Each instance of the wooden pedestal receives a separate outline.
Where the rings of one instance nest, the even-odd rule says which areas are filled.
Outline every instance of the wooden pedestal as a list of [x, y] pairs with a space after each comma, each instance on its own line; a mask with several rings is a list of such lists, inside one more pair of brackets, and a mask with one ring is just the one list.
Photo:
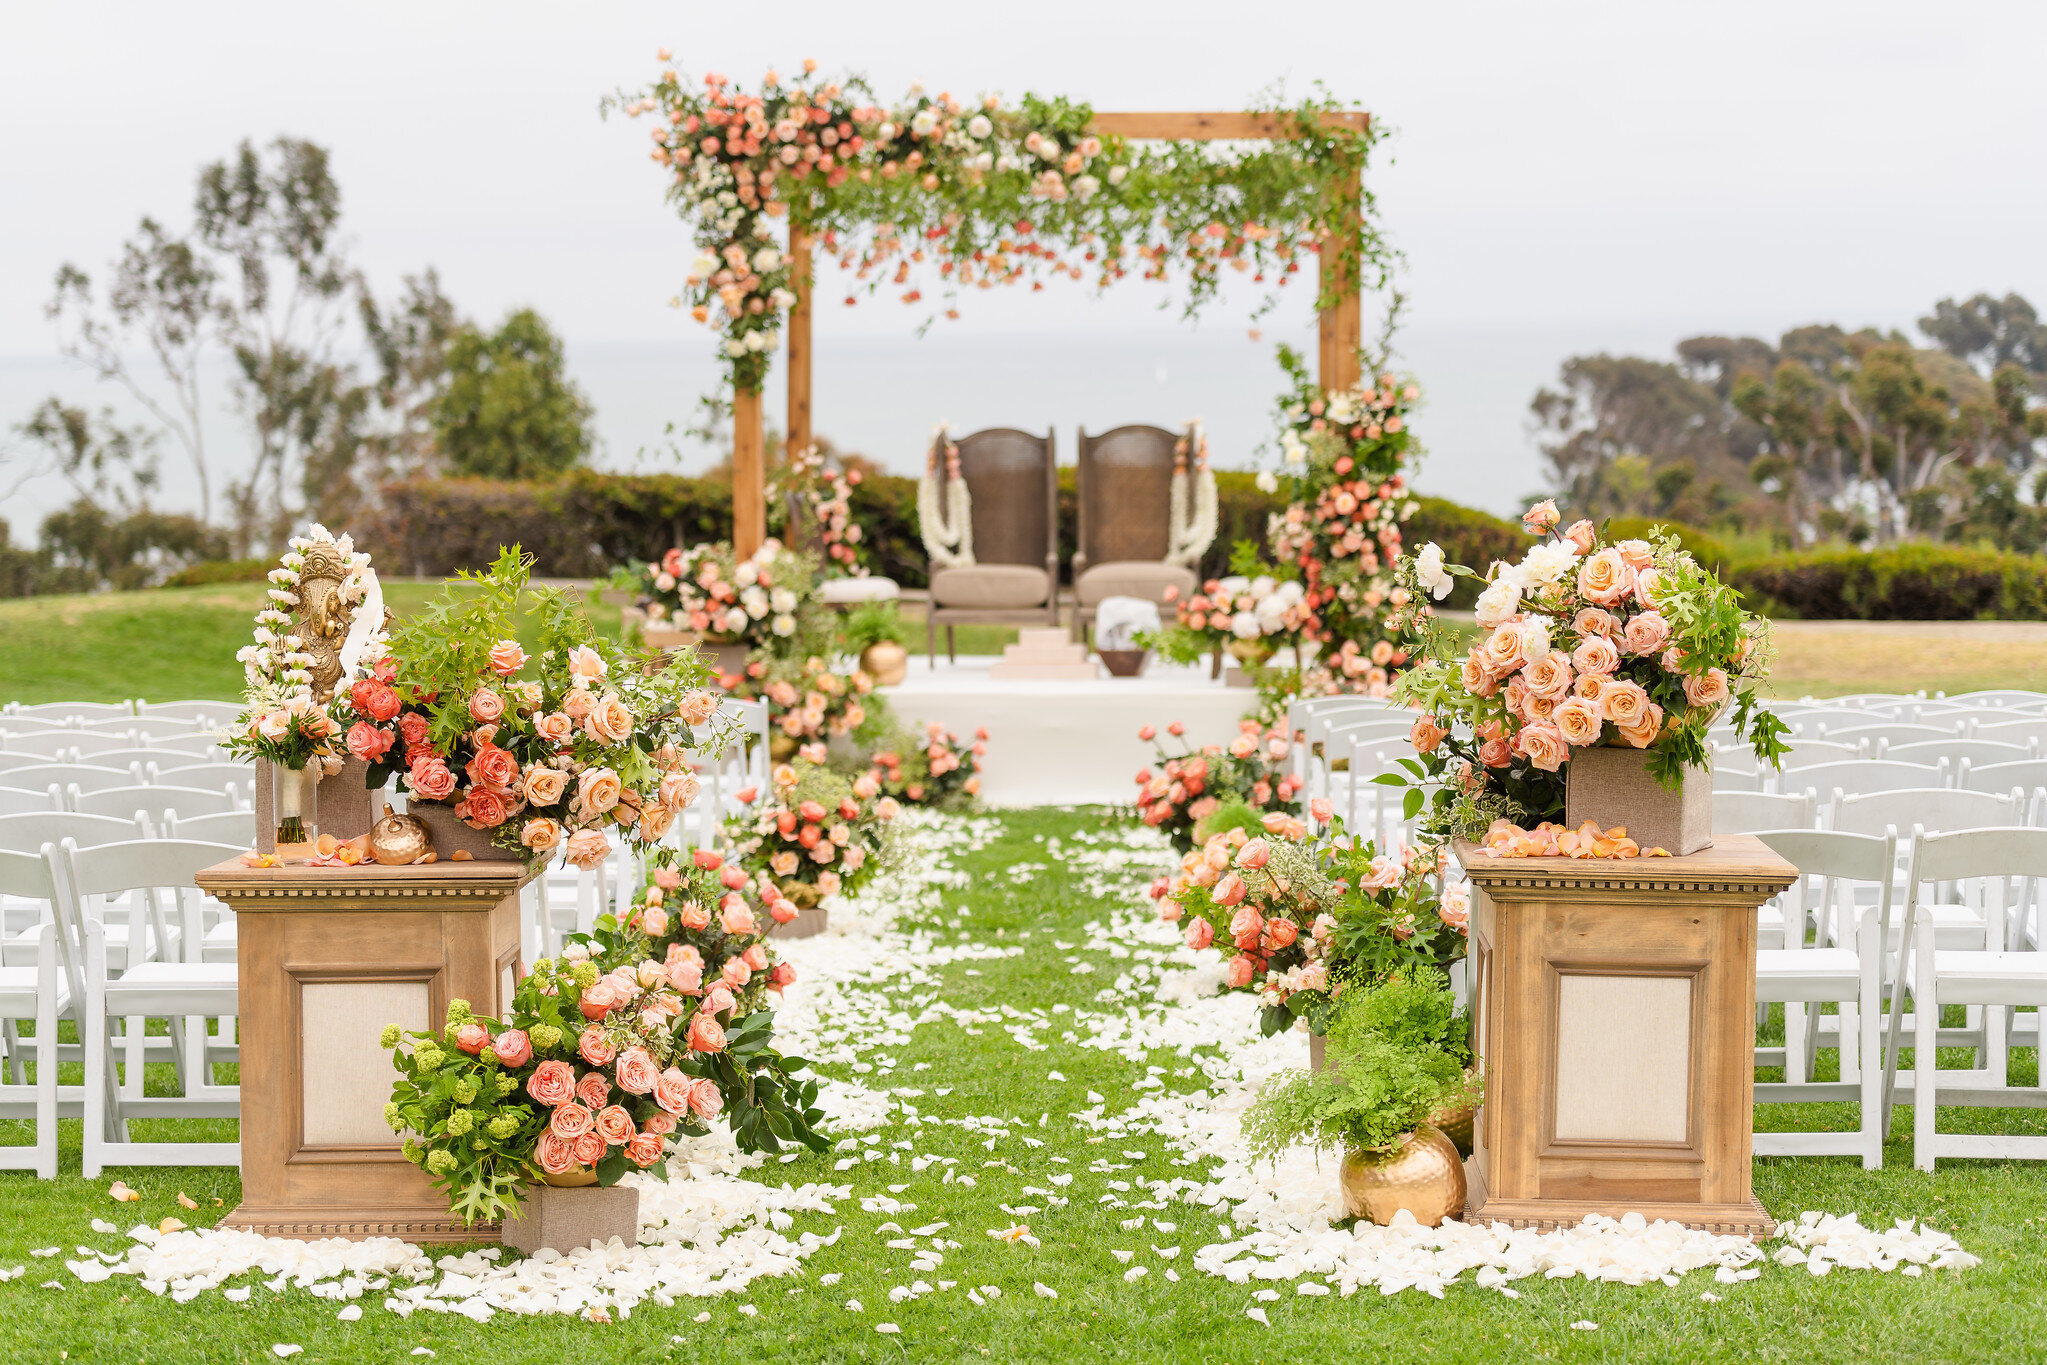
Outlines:
[[466, 999], [477, 1014], [498, 1015], [522, 972], [519, 890], [537, 871], [522, 863], [439, 863], [422, 867], [250, 868], [231, 860], [197, 874], [198, 885], [233, 908], [238, 922], [242, 1202], [220, 1225], [295, 1238], [396, 1236], [414, 1242], [498, 1240], [496, 1224], [465, 1226], [450, 1219], [446, 1198], [401, 1153], [401, 1142], [382, 1117], [395, 1073], [378, 1037], [388, 1023], [411, 1029], [439, 1028], [450, 999]]
[[1540, 1228], [1576, 1225], [1588, 1213], [1664, 1218], [1707, 1230], [1768, 1236], [1776, 1227], [1751, 1192], [1756, 907], [1796, 879], [1793, 867], [1750, 836], [1725, 836], [1691, 856], [1617, 861], [1493, 858], [1465, 843], [1455, 850], [1477, 893], [1469, 925], [1476, 1049], [1484, 1067], [1486, 1093], [1467, 1170], [1467, 1221]]

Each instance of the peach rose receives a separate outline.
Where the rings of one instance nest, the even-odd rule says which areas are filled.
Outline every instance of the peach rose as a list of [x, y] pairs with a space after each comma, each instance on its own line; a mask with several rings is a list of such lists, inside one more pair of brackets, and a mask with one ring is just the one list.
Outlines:
[[605, 814], [618, 805], [624, 789], [621, 779], [613, 769], [606, 767], [585, 769], [578, 780], [578, 802], [582, 810], [590, 814]]
[[1611, 607], [1622, 601], [1633, 588], [1635, 572], [1622, 558], [1618, 550], [1610, 547], [1586, 557], [1578, 570], [1579, 593], [1589, 601], [1601, 606]]
[[1650, 608], [1655, 606], [1661, 582], [1661, 571], [1652, 566], [1641, 569], [1632, 588], [1635, 601], [1641, 607]]
[[479, 687], [468, 699], [468, 710], [472, 718], [481, 723], [492, 723], [501, 719], [504, 711], [504, 700], [498, 693], [487, 687]]
[[520, 831], [520, 844], [531, 851], [544, 853], [553, 850], [561, 842], [562, 832], [560, 823], [550, 818], [538, 817], [527, 820]]
[[651, 1092], [659, 1072], [651, 1056], [643, 1047], [627, 1048], [619, 1054], [616, 1070], [617, 1084], [629, 1093], [644, 1095]]
[[701, 783], [694, 773], [687, 770], [668, 772], [661, 778], [658, 789], [658, 801], [672, 810], [680, 811], [690, 806], [701, 792]]
[[1481, 646], [1480, 657], [1482, 665], [1494, 678], [1503, 677], [1521, 667], [1527, 660], [1525, 635], [1518, 622], [1507, 622], [1495, 627]]
[[637, 836], [642, 842], [651, 844], [659, 842], [669, 830], [675, 818], [674, 810], [664, 805], [652, 804], [643, 808], [638, 823]]
[[572, 688], [564, 697], [561, 710], [573, 721], [580, 722], [590, 715], [596, 705], [597, 699], [594, 694], [582, 688]]
[[1617, 723], [1617, 728], [1622, 739], [1632, 747], [1645, 748], [1655, 740], [1660, 732], [1664, 718], [1664, 712], [1659, 705], [1649, 701], [1638, 715], [1626, 723]]
[[1646, 541], [1638, 539], [1629, 539], [1617, 542], [1614, 548], [1628, 565], [1638, 571], [1649, 567], [1653, 561], [1652, 547]]
[[601, 1072], [593, 1071], [587, 1073], [577, 1082], [576, 1099], [593, 1113], [605, 1107], [609, 1098], [611, 1087], [609, 1081]]
[[714, 1080], [699, 1077], [690, 1082], [689, 1105], [691, 1111], [698, 1119], [709, 1119], [721, 1112], [723, 1107], [722, 1094]]
[[706, 689], [696, 689], [685, 694], [678, 705], [679, 715], [686, 725], [693, 727], [705, 724], [716, 715], [721, 704], [719, 695]]
[[458, 780], [439, 756], [425, 755], [412, 763], [406, 780], [412, 792], [423, 800], [434, 801], [443, 800], [455, 791]]
[[1669, 639], [1670, 631], [1667, 621], [1656, 611], [1646, 611], [1631, 618], [1625, 628], [1624, 641], [1630, 653], [1637, 655], [1652, 655], [1662, 651]]
[[527, 660], [526, 651], [514, 640], [501, 640], [495, 644], [489, 653], [490, 666], [502, 677], [509, 678], [523, 667]]
[[1611, 674], [1618, 668], [1620, 661], [1620, 652], [1610, 639], [1601, 634], [1589, 634], [1584, 637], [1572, 655], [1572, 661], [1580, 673]]
[[1236, 905], [1244, 899], [1249, 889], [1238, 874], [1233, 871], [1222, 875], [1213, 889], [1212, 898], [1217, 905], [1227, 907]]
[[1559, 727], [1552, 722], [1540, 721], [1525, 726], [1516, 737], [1516, 748], [1534, 767], [1547, 772], [1556, 772], [1568, 758], [1568, 744]]
[[701, 1052], [714, 1052], [724, 1049], [726, 1042], [724, 1031], [709, 1011], [700, 1009], [690, 1022], [686, 1036], [686, 1043], [691, 1050]]
[[1730, 696], [1728, 677], [1724, 669], [1713, 667], [1698, 675], [1685, 675], [1682, 684], [1688, 700], [1692, 705], [1717, 709], [1726, 703]]
[[1238, 850], [1234, 860], [1237, 866], [1254, 870], [1264, 867], [1270, 858], [1270, 846], [1264, 838], [1253, 838], [1244, 843]]
[[558, 747], [566, 745], [573, 739], [575, 726], [573, 719], [563, 712], [550, 712], [537, 717], [534, 722], [536, 733], [542, 741]]
[[1485, 698], [1496, 695], [1499, 689], [1499, 682], [1487, 669], [1483, 660], [1483, 644], [1474, 647], [1460, 667], [1460, 682], [1465, 690], [1475, 696]]
[[1593, 635], [1612, 637], [1621, 629], [1620, 622], [1614, 614], [1595, 607], [1579, 609], [1573, 620], [1572, 629], [1582, 636]]
[[586, 685], [594, 685], [606, 676], [608, 667], [595, 649], [588, 646], [579, 646], [569, 652], [567, 664], [571, 677], [580, 680]]
[[1512, 749], [1504, 738], [1497, 737], [1484, 741], [1479, 747], [1479, 759], [1484, 766], [1492, 768], [1503, 768], [1508, 766], [1512, 759]]
[[632, 735], [634, 728], [634, 718], [630, 709], [617, 694], [607, 692], [599, 699], [583, 722], [585, 731], [593, 738], [605, 744], [622, 743]]
[[621, 1002], [617, 988], [608, 978], [601, 978], [582, 991], [578, 1003], [578, 1008], [585, 1018], [594, 1021], [604, 1017]]
[[538, 807], [553, 806], [561, 800], [567, 789], [568, 775], [558, 769], [537, 765], [527, 769], [523, 776], [523, 793], [527, 801]]
[[512, 1029], [500, 1034], [492, 1044], [493, 1051], [502, 1065], [513, 1068], [524, 1066], [532, 1057], [530, 1038], [524, 1030]]
[[594, 829], [583, 829], [570, 836], [565, 855], [571, 864], [582, 869], [593, 869], [602, 864], [611, 852], [611, 846], [603, 831]]
[[505, 823], [511, 813], [502, 795], [490, 788], [475, 787], [468, 790], [457, 812], [468, 825], [479, 830], [492, 830]]
[[682, 927], [691, 931], [700, 931], [708, 927], [711, 917], [710, 909], [699, 901], [686, 901], [677, 918]]
[[480, 1024], [471, 1023], [461, 1027], [457, 1032], [456, 1045], [462, 1051], [472, 1056], [481, 1053], [490, 1040], [488, 1030]]
[[735, 1007], [736, 1002], [731, 989], [725, 982], [719, 981], [711, 986], [704, 994], [701, 1004], [703, 1012], [713, 1017], [729, 1012]]
[[612, 1146], [624, 1145], [637, 1137], [637, 1128], [629, 1112], [621, 1106], [610, 1104], [595, 1114], [594, 1129]]
[[1230, 988], [1239, 989], [1249, 986], [1255, 973], [1255, 968], [1251, 958], [1241, 954], [1230, 959], [1226, 969], [1226, 983]]
[[670, 1067], [657, 1076], [652, 1092], [655, 1103], [672, 1115], [681, 1116], [687, 1112], [690, 1083], [690, 1078], [677, 1067]]
[[591, 1167], [605, 1158], [607, 1151], [607, 1145], [602, 1137], [593, 1130], [574, 1140], [572, 1149], [579, 1164]]
[[1574, 697], [1559, 704], [1551, 714], [1551, 720], [1568, 744], [1581, 747], [1595, 743], [1601, 735], [1603, 720], [1599, 706], [1595, 702], [1579, 697]]
[[542, 1105], [552, 1107], [567, 1103], [574, 1098], [576, 1076], [570, 1064], [561, 1060], [548, 1060], [541, 1062], [527, 1082], [527, 1089], [530, 1096]]
[[1522, 516], [1523, 525], [1531, 532], [1539, 534], [1547, 531], [1560, 524], [1561, 516], [1553, 499], [1545, 499], [1531, 506]]
[[1601, 699], [1606, 718], [1624, 729], [1640, 725], [1642, 717], [1652, 704], [1646, 692], [1639, 684], [1629, 680], [1614, 680], [1604, 691]]
[[1185, 942], [1188, 947], [1197, 951], [1208, 948], [1215, 938], [1212, 924], [1205, 919], [1196, 918], [1189, 923], [1185, 933]]
[[1580, 519], [1574, 523], [1562, 533], [1562, 538], [1575, 546], [1581, 555], [1590, 554], [1596, 541], [1596, 528], [1590, 520]]
[[1425, 715], [1416, 720], [1410, 731], [1410, 742], [1419, 753], [1432, 754], [1449, 732], [1447, 728], [1439, 723], [1436, 717]]
[[1603, 698], [1605, 691], [1613, 682], [1612, 675], [1588, 672], [1580, 674], [1573, 684], [1572, 695], [1590, 702], [1604, 714]]
[[1553, 649], [1527, 667], [1521, 676], [1526, 679], [1528, 689], [1534, 696], [1551, 701], [1560, 700], [1568, 695], [1573, 677], [1569, 658], [1562, 651]]
[[743, 902], [722, 909], [719, 917], [721, 930], [728, 935], [740, 936], [757, 933], [757, 923], [751, 910]]
[[578, 1054], [592, 1066], [604, 1066], [611, 1062], [616, 1054], [616, 1047], [607, 1037], [601, 1027], [592, 1024], [584, 1029], [578, 1040]]
[[569, 1173], [577, 1165], [572, 1144], [558, 1137], [551, 1131], [543, 1131], [536, 1144], [535, 1153], [536, 1162], [547, 1174], [562, 1175]]

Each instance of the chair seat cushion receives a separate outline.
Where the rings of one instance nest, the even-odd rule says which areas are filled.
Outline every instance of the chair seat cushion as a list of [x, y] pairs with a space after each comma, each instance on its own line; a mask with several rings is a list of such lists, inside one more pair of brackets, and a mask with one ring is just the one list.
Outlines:
[[1095, 606], [1110, 596], [1130, 596], [1157, 603], [1168, 601], [1167, 588], [1175, 589], [1179, 600], [1191, 596], [1197, 585], [1196, 573], [1186, 567], [1154, 561], [1118, 561], [1093, 565], [1083, 571], [1075, 583], [1075, 598], [1083, 608]]
[[932, 574], [930, 581], [931, 602], [938, 607], [990, 610], [1024, 609], [1046, 605], [1050, 594], [1048, 574], [1041, 568], [1024, 565], [986, 564], [942, 569]]
[[895, 580], [880, 576], [829, 579], [820, 586], [820, 599], [826, 603], [834, 605], [897, 600], [900, 596], [900, 586]]
[[1779, 1001], [1796, 1000], [1842, 1001], [1856, 999], [1861, 975], [1860, 960], [1855, 952], [1841, 948], [1761, 949], [1757, 951], [1757, 1000]]
[[150, 962], [137, 965], [104, 985], [109, 1014], [233, 1014], [237, 1006], [238, 973], [235, 964]]

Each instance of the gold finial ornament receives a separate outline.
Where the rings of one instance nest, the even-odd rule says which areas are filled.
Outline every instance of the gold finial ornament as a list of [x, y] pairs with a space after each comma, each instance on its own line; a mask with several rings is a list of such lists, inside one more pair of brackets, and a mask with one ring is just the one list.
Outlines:
[[387, 805], [382, 816], [373, 826], [369, 834], [369, 853], [379, 865], [411, 865], [434, 852], [430, 834], [425, 824], [414, 815], [394, 813]]

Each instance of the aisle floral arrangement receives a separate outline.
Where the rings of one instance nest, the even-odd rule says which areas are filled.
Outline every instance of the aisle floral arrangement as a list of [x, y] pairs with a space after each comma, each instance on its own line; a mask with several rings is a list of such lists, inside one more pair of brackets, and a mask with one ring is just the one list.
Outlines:
[[395, 776], [415, 807], [437, 803], [505, 849], [541, 857], [560, 849], [579, 867], [595, 866], [611, 853], [613, 835], [640, 846], [658, 843], [700, 788], [684, 754], [720, 742], [708, 728], [718, 713], [719, 694], [706, 688], [704, 668], [688, 658], [662, 662], [629, 654], [599, 638], [577, 606], [556, 590], [535, 590], [531, 614], [538, 616], [539, 656], [529, 657], [512, 629], [532, 563], [513, 546], [484, 574], [462, 576], [474, 591], [449, 591], [404, 623], [392, 637], [389, 655], [372, 673], [353, 682], [342, 705], [347, 751], [372, 767], [371, 786]]
[[1228, 803], [1241, 803], [1258, 812], [1290, 810], [1300, 782], [1289, 770], [1293, 741], [1283, 726], [1267, 730], [1255, 719], [1240, 721], [1240, 733], [1227, 745], [1208, 745], [1196, 750], [1185, 744], [1185, 724], [1175, 720], [1166, 726], [1166, 734], [1181, 743], [1182, 752], [1170, 755], [1158, 738], [1157, 728], [1148, 724], [1137, 732], [1140, 740], [1154, 744], [1159, 766], [1142, 770], [1134, 778], [1139, 788], [1135, 809], [1142, 822], [1162, 831], [1183, 854], [1195, 846], [1198, 827]]
[[771, 538], [750, 558], [740, 559], [729, 543], [701, 544], [689, 550], [671, 548], [660, 561], [621, 569], [620, 584], [636, 594], [650, 621], [695, 633], [711, 644], [740, 644], [778, 654], [803, 649], [821, 627], [815, 560]]
[[824, 576], [868, 577], [864, 531], [851, 512], [852, 491], [865, 479], [860, 469], [835, 466], [815, 444], [794, 452], [785, 463], [775, 468], [764, 484], [770, 515], [787, 521], [787, 542], [794, 545], [817, 544]]
[[882, 793], [879, 781], [869, 772], [850, 780], [821, 764], [822, 754], [814, 753], [791, 764], [776, 765], [768, 793], [751, 787], [738, 793], [739, 803], [752, 808], [734, 815], [728, 823], [735, 860], [758, 876], [766, 876], [782, 897], [805, 909], [825, 898], [855, 888], [871, 876], [887, 855], [891, 824], [900, 812], [900, 802]]
[[[1299, 581], [1264, 573], [1241, 572], [1204, 582], [1200, 590], [1179, 604], [1174, 626], [1158, 634], [1140, 633], [1137, 641], [1175, 662], [1189, 664], [1212, 652], [1227, 652], [1248, 667], [1260, 665], [1280, 648], [1298, 642], [1312, 615], [1305, 601], [1305, 590]], [[1256, 567], [1247, 561], [1244, 568]]]
[[1262, 1002], [1261, 1025], [1267, 1036], [1304, 1018], [1311, 1033], [1323, 1033], [1333, 1005], [1346, 989], [1416, 967], [1442, 967], [1464, 957], [1469, 905], [1462, 886], [1443, 887], [1447, 855], [1441, 847], [1401, 847], [1382, 853], [1372, 842], [1348, 839], [1321, 799], [1311, 804], [1319, 832], [1286, 813], [1267, 813], [1255, 824], [1241, 820], [1184, 854], [1178, 873], [1156, 880], [1150, 890], [1164, 920], [1185, 923], [1185, 943], [1197, 951], [1215, 947], [1226, 961], [1225, 988], [1253, 992]]
[[872, 755], [872, 774], [885, 794], [905, 804], [950, 811], [964, 811], [974, 808], [980, 791], [980, 760], [986, 756], [989, 734], [985, 728], [977, 728], [971, 741], [964, 742], [938, 722], [929, 723], [922, 740], [907, 728], [897, 728]]
[[867, 725], [871, 714], [885, 705], [873, 693], [873, 679], [862, 669], [840, 674], [820, 655], [800, 657], [755, 657], [740, 674], [720, 680], [728, 694], [740, 699], [763, 699], [770, 708], [770, 751], [776, 762], [788, 761], [802, 744], [823, 743], [852, 734]]
[[[1531, 507], [1523, 522], [1541, 538], [1516, 564], [1494, 564], [1475, 612], [1484, 636], [1467, 650], [1423, 617], [1414, 623], [1420, 661], [1402, 678], [1398, 693], [1425, 712], [1412, 731], [1418, 758], [1384, 780], [1410, 783], [1409, 815], [1428, 807], [1427, 827], [1438, 835], [1481, 839], [1499, 819], [1525, 826], [1562, 819], [1565, 771], [1573, 753], [1598, 744], [1638, 749], [1659, 781], [1670, 787], [1707, 762], [1706, 729], [1731, 709], [1734, 729], [1769, 763], [1783, 755], [1786, 726], [1759, 703], [1758, 691], [1770, 659], [1767, 622], [1742, 610], [1737, 593], [1723, 585], [1668, 536], [1610, 541], [1583, 519], [1561, 531], [1553, 502]], [[1441, 550], [1431, 543], [1399, 566], [1402, 584], [1411, 594], [1442, 598], [1456, 576], [1476, 576], [1465, 566], [1445, 564]]]
[[547, 1180], [613, 1185], [628, 1170], [663, 1172], [669, 1135], [702, 1136], [722, 1114], [743, 1150], [777, 1152], [786, 1141], [823, 1151], [816, 1081], [795, 1079], [808, 1062], [774, 1052], [769, 994], [793, 981], [793, 969], [777, 961], [741, 890], [721, 880], [717, 863], [678, 867], [663, 861], [624, 922], [603, 915], [592, 934], [570, 938], [559, 960], [541, 959], [519, 984], [503, 1020], [474, 1015], [465, 1001], [451, 1001], [443, 1031], [409, 1032], [387, 1025], [382, 1040], [399, 1075], [384, 1117], [405, 1138], [403, 1153], [448, 1194], [452, 1212], [467, 1223], [513, 1215], [531, 1185]]

